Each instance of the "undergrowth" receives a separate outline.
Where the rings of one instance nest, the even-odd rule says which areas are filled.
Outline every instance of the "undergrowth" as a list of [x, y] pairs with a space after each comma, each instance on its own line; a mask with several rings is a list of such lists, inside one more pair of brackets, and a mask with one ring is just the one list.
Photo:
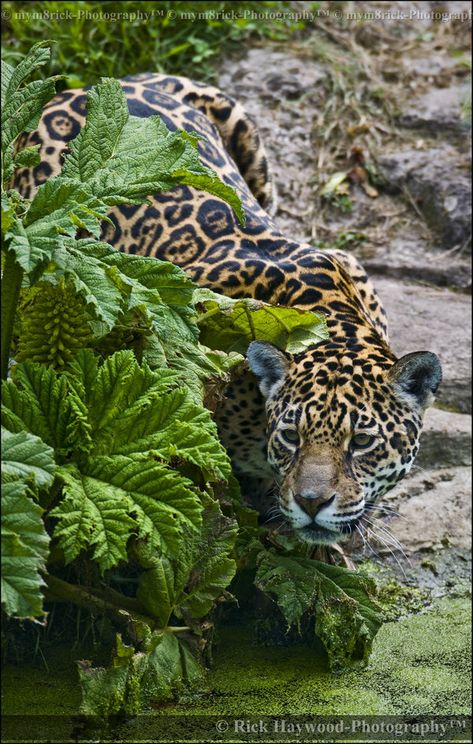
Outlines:
[[[304, 22], [290, 16], [291, 2], [139, 2], [111, 2], [107, 0], [98, 6], [96, 2], [3, 2], [2, 40], [9, 47], [5, 49], [5, 59], [12, 63], [18, 61], [39, 38], [56, 40], [47, 74], [65, 74], [67, 87], [79, 87], [97, 82], [101, 76], [118, 77], [148, 71], [168, 72], [190, 76], [196, 79], [211, 80], [215, 75], [215, 63], [219, 54], [235, 51], [247, 38], [280, 40], [305, 27]], [[288, 16], [277, 20], [271, 14], [286, 11]], [[317, 8], [318, 3], [311, 3], [311, 7]]]

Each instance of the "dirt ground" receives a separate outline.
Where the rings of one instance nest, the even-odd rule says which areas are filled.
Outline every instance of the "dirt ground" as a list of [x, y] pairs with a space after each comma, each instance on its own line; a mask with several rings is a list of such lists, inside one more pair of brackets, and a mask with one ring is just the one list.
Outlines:
[[392, 347], [398, 355], [427, 348], [439, 354], [445, 372], [436, 407], [429, 412], [419, 458], [409, 478], [390, 493], [387, 502], [400, 513], [384, 525], [392, 535], [387, 545], [373, 545], [383, 561], [391, 561], [413, 583], [431, 586], [439, 593], [448, 592], [469, 573], [468, 552], [471, 541], [471, 211], [469, 92], [471, 23], [455, 16], [470, 9], [469, 2], [448, 2], [440, 5], [446, 19], [371, 20], [365, 15], [362, 23], [349, 17], [350, 12], [396, 11], [441, 13], [439, 3], [346, 3], [335, 13], [335, 4], [322, 4], [314, 28], [280, 46], [264, 44], [222, 64], [219, 85], [243, 103], [264, 134], [278, 190], [279, 203], [276, 219], [282, 231], [296, 239], [351, 250], [366, 266], [387, 309]]

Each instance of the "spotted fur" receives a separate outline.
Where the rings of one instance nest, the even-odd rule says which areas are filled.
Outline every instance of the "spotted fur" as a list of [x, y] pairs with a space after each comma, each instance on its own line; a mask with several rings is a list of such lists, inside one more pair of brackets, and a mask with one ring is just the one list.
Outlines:
[[[121, 251], [172, 261], [184, 268], [197, 283], [234, 297], [250, 297], [277, 304], [315, 310], [326, 315], [330, 338], [301, 354], [289, 355], [268, 344], [253, 342], [248, 353], [249, 370], [233, 383], [217, 416], [221, 435], [248, 494], [263, 512], [267, 506], [263, 495], [279, 484], [278, 507], [302, 538], [312, 542], [336, 542], [353, 529], [368, 503], [378, 498], [409, 472], [417, 452], [423, 414], [441, 379], [439, 360], [430, 352], [418, 352], [397, 360], [389, 346], [385, 313], [369, 279], [355, 258], [340, 251], [322, 251], [287, 238], [279, 231], [268, 212], [275, 203], [266, 154], [254, 123], [239, 104], [216, 88], [182, 78], [153, 74], [130, 77], [122, 81], [131, 114], [138, 116], [160, 115], [170, 129], [181, 128], [201, 134], [200, 158], [240, 195], [246, 215], [246, 225], [239, 224], [231, 208], [216, 197], [185, 186], [152, 197], [150, 205], [114, 207], [110, 215], [113, 225], [104, 224], [102, 237]], [[58, 172], [68, 142], [77, 135], [85, 119], [86, 92], [77, 90], [62, 93], [47, 106], [36, 132], [25, 138], [25, 144], [40, 144], [41, 165], [18, 173], [17, 184], [25, 196], [32, 196], [38, 185]]]

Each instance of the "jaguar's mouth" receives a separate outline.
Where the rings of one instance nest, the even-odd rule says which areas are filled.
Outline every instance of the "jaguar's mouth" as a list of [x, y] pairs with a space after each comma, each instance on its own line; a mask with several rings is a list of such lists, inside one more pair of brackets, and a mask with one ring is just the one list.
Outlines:
[[317, 544], [334, 544], [339, 542], [347, 536], [341, 531], [328, 529], [313, 522], [309, 525], [295, 530], [298, 535], [306, 542]]

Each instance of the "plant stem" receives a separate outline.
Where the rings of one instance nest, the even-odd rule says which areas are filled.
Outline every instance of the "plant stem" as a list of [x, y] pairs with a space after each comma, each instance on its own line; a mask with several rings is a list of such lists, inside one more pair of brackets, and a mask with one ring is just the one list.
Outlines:
[[157, 619], [139, 613], [133, 607], [136, 601], [131, 598], [125, 597], [110, 589], [103, 590], [103, 596], [99, 596], [83, 586], [73, 585], [50, 574], [44, 576], [47, 586], [45, 594], [49, 601], [71, 603], [90, 610], [94, 610], [111, 615], [115, 621], [121, 625], [138, 622], [145, 623], [153, 630], [158, 629], [164, 632], [182, 633], [192, 630], [187, 626], [169, 626], [165, 628], [159, 627]]
[[135, 622], [144, 622], [153, 629], [157, 626], [157, 621], [150, 617], [131, 611], [97, 595], [85, 587], [71, 584], [50, 574], [44, 576], [47, 584], [46, 598], [51, 601], [72, 603], [90, 610], [97, 610], [102, 613], [107, 613], [112, 615], [114, 620], [123, 625], [127, 625], [130, 621]]
[[1, 378], [6, 379], [8, 375], [9, 361], [14, 321], [24, 272], [22, 268], [15, 260], [15, 254], [11, 251], [7, 251], [6, 255], [2, 280], [1, 293], [2, 312], [1, 315]]

